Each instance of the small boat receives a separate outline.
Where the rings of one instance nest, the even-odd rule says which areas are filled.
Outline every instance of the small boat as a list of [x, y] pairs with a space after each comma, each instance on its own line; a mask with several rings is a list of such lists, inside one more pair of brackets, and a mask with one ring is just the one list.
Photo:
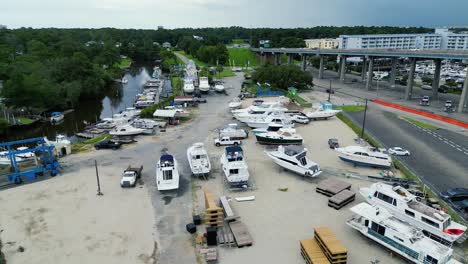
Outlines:
[[356, 166], [366, 166], [380, 168], [390, 168], [392, 165], [392, 160], [390, 156], [386, 151], [376, 148], [372, 147], [352, 146], [341, 148], [335, 148], [335, 151], [337, 151], [340, 159], [346, 162], [350, 162]]
[[231, 139], [244, 139], [248, 137], [248, 131], [247, 131], [244, 129], [239, 128], [238, 124], [234, 123], [230, 123], [232, 124], [229, 124], [225, 127], [219, 130], [219, 138], [228, 137]]
[[220, 93], [225, 92], [225, 88], [223, 84], [218, 82], [218, 83], [215, 84], [214, 89], [216, 92]]
[[277, 131], [256, 134], [257, 142], [261, 144], [284, 145], [294, 145], [298, 144], [299, 145], [303, 143], [303, 138], [298, 134], [297, 134], [295, 129], [291, 128], [281, 128]]
[[139, 100], [135, 102], [134, 105], [135, 108], [139, 109], [154, 105], [155, 104], [155, 100]]
[[401, 186], [394, 186], [382, 183], [374, 183], [368, 188], [360, 188], [359, 192], [367, 201], [370, 205], [377, 205], [385, 208], [391, 213], [414, 226], [423, 230], [423, 234], [441, 244], [451, 246], [453, 242], [461, 238], [467, 227], [455, 222], [450, 215], [429, 206], [418, 201], [417, 197]]
[[266, 153], [275, 163], [284, 168], [304, 176], [315, 177], [321, 174], [322, 172], [318, 164], [314, 162], [307, 158], [307, 149], [303, 147], [294, 145], [290, 146], [283, 146], [279, 145], [276, 151], [266, 151]]
[[133, 107], [129, 107], [125, 109], [127, 110], [120, 112], [122, 113], [115, 114], [114, 113], [113, 118], [125, 118], [129, 119], [133, 118], [137, 116], [141, 113], [141, 110], [137, 110], [137, 109]]
[[110, 135], [115, 136], [132, 136], [141, 134], [145, 132], [145, 129], [137, 128], [134, 127], [128, 124], [120, 126], [119, 126], [109, 132]]
[[245, 186], [248, 184], [249, 176], [250, 176], [243, 152], [243, 149], [239, 146], [227, 146], [225, 150], [220, 159], [221, 166], [227, 182], [230, 186]]
[[199, 90], [204, 93], [209, 92], [210, 88], [209, 81], [208, 82], [208, 77], [200, 77], [199, 80]]
[[413, 263], [422, 264], [462, 264], [453, 258], [453, 249], [438, 243], [424, 235], [422, 230], [394, 216], [385, 207], [363, 203], [353, 206], [350, 210], [355, 214], [346, 221], [346, 224], [368, 238], [384, 246]]
[[318, 108], [314, 111], [305, 113], [306, 116], [310, 119], [316, 120], [319, 119], [328, 119], [334, 116], [340, 112], [342, 111], [340, 110], [333, 110], [332, 108], [332, 104], [322, 102], [320, 107]]
[[184, 85], [183, 90], [185, 93], [190, 94], [194, 92], [195, 88], [192, 80], [190, 79], [184, 79]]
[[153, 129], [158, 127], [160, 123], [151, 119], [137, 118], [138, 119], [134, 119], [131, 123], [131, 126], [142, 129]]
[[241, 99], [237, 97], [233, 99], [229, 102], [228, 106], [231, 110], [240, 108], [242, 104]]
[[192, 175], [197, 176], [207, 175], [210, 173], [211, 169], [211, 165], [209, 157], [203, 143], [196, 143], [187, 149], [187, 156], [188, 160], [192, 173]]
[[64, 115], [60, 112], [52, 112], [50, 119], [51, 123], [58, 123], [64, 119]]
[[128, 79], [124, 78], [122, 78], [121, 83], [123, 84], [127, 84], [128, 83]]
[[[23, 159], [31, 159], [35, 157], [35, 153], [33, 152], [27, 152], [23, 153], [20, 153], [15, 155], [15, 156], [20, 158]], [[30, 149], [27, 147], [19, 147], [18, 146], [17, 151], [24, 151]]]
[[160, 158], [157, 164], [156, 169], [156, 180], [157, 188], [159, 191], [174, 190], [179, 189], [179, 177], [178, 164], [176, 160], [173, 156], [168, 154], [163, 154]]

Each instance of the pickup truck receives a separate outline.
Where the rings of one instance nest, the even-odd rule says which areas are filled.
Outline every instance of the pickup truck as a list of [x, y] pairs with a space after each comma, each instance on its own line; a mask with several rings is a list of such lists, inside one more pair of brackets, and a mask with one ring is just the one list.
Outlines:
[[122, 188], [127, 187], [135, 187], [136, 184], [138, 179], [141, 177], [141, 173], [143, 169], [143, 166], [137, 167], [132, 167], [129, 165], [124, 171], [122, 175], [122, 178], [120, 184]]
[[231, 137], [224, 137], [220, 138], [216, 138], [214, 142], [217, 147], [221, 146], [221, 145], [225, 146], [228, 145], [241, 145], [242, 141], [241, 140], [233, 139], [229, 138]]

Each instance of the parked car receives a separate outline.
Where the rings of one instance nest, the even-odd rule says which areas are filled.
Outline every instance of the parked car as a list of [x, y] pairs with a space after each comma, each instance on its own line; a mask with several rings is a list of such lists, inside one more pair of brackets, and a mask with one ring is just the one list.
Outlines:
[[449, 89], [450, 88], [446, 85], [442, 85], [438, 88], [438, 92], [441, 93], [447, 93]]
[[407, 150], [400, 147], [392, 147], [394, 148], [389, 148], [388, 151], [389, 154], [400, 156], [410, 156], [410, 151]]
[[121, 143], [110, 140], [104, 140], [95, 144], [94, 146], [96, 150], [103, 149], [111, 149], [115, 150], [121, 147]]
[[223, 137], [221, 138], [214, 139], [216, 140], [214, 142], [217, 147], [218, 147], [222, 145], [224, 146], [229, 145], [241, 145], [242, 141], [240, 140], [231, 139], [230, 137]]
[[455, 208], [456, 209], [463, 213], [468, 213], [468, 199], [464, 199], [466, 200], [455, 202], [453, 202], [453, 204]]
[[432, 86], [425, 84], [420, 87], [424, 90], [432, 90]]
[[332, 138], [328, 140], [328, 144], [331, 149], [334, 149], [339, 147], [339, 144], [337, 139], [333, 138]]
[[304, 124], [308, 124], [310, 121], [308, 117], [304, 115], [301, 115], [297, 114], [292, 116], [292, 120], [297, 123]]
[[420, 105], [427, 106], [431, 105], [430, 104], [430, 100], [429, 96], [423, 96], [420, 102]]
[[136, 184], [138, 179], [141, 177], [141, 173], [143, 169], [143, 166], [137, 167], [132, 167], [129, 165], [124, 171], [122, 175], [122, 178], [120, 184], [122, 188], [127, 187], [135, 187]]
[[443, 199], [448, 200], [453, 202], [458, 201], [468, 200], [468, 188], [456, 187], [457, 188], [452, 188], [440, 193], [440, 195]]

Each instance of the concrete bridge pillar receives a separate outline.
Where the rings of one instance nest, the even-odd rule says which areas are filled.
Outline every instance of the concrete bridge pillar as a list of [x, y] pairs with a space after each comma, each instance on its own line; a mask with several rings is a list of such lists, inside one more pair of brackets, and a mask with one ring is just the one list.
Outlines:
[[346, 69], [346, 57], [344, 56], [343, 55], [340, 61], [340, 82], [344, 82], [345, 81]]
[[324, 67], [324, 56], [322, 55], [318, 56], [320, 57], [320, 61], [319, 72], [318, 77], [319, 79], [323, 79]]
[[288, 57], [288, 65], [292, 65], [293, 61], [293, 54], [289, 54]]
[[412, 96], [412, 92], [414, 83], [414, 79], [416, 64], [416, 58], [411, 58], [410, 61], [410, 70], [407, 82], [407, 86], [405, 92], [405, 100], [411, 100]]
[[397, 66], [398, 58], [394, 57], [396, 58], [392, 58], [391, 72], [390, 75], [389, 84], [393, 87], [395, 86], [395, 82], [397, 71]]
[[441, 67], [442, 63], [441, 59], [437, 59], [433, 61], [435, 62], [435, 67], [434, 78], [432, 84], [432, 94], [435, 99], [438, 95], [438, 91], [440, 79]]
[[306, 54], [302, 54], [301, 57], [302, 59], [301, 68], [304, 72], [305, 71], [307, 67], [307, 56]]
[[277, 66], [281, 64], [280, 55], [281, 54], [276, 54], [278, 53], [274, 54], [274, 64]]
[[366, 90], [370, 90], [372, 87], [373, 72], [374, 64], [374, 59], [373, 57], [369, 57], [369, 63], [367, 73]]
[[365, 57], [363, 57], [362, 65], [361, 76], [362, 81], [364, 81], [366, 77], [367, 71], [367, 65], [368, 59]]
[[342, 76], [341, 75], [341, 68], [343, 57], [341, 56], [339, 56], [338, 72], [338, 77]]
[[465, 79], [463, 88], [462, 93], [460, 99], [458, 110], [459, 114], [460, 113], [464, 112], [464, 110], [467, 106], [468, 102], [468, 70], [465, 76]]

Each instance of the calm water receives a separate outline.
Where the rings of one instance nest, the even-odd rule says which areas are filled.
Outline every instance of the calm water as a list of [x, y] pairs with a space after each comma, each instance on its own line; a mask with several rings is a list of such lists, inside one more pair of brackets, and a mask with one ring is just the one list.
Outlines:
[[[110, 117], [114, 114], [123, 111], [127, 107], [132, 107], [134, 102], [135, 96], [143, 89], [143, 85], [150, 77], [151, 69], [144, 67], [133, 67], [130, 71], [125, 73], [125, 78], [129, 80], [127, 84], [121, 84], [115, 83], [110, 86], [104, 98], [96, 98], [96, 100], [89, 100], [81, 103], [73, 112], [66, 115], [64, 121], [57, 125], [53, 125], [49, 122], [39, 123], [26, 127], [11, 128], [6, 136], [1, 136], [0, 141], [21, 139], [46, 136], [50, 139], [54, 139], [57, 134], [62, 134], [72, 138], [75, 133], [80, 132], [85, 128], [86, 124], [94, 123], [98, 120], [103, 118]], [[166, 81], [166, 85], [170, 87], [170, 82]]]

